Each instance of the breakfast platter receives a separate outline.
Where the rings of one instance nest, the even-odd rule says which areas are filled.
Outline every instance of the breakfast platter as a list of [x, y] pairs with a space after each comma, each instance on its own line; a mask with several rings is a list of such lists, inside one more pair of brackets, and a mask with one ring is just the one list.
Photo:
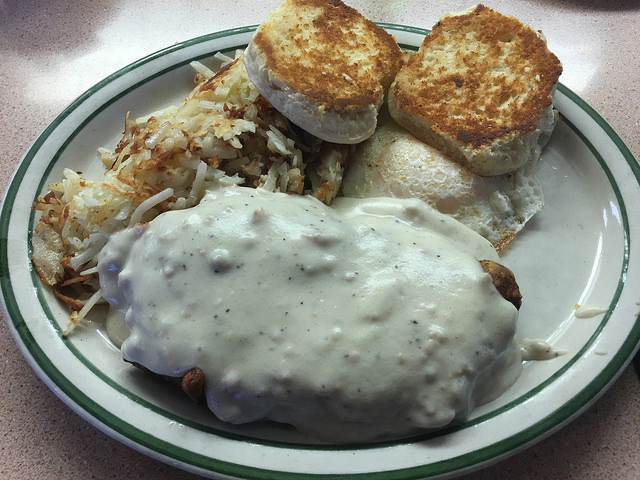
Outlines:
[[[102, 166], [95, 158], [98, 147], [116, 144], [122, 133], [122, 119], [127, 110], [138, 116], [180, 101], [193, 88], [192, 62], [211, 63], [214, 53], [243, 49], [253, 36], [256, 27], [241, 27], [185, 41], [146, 57], [103, 79], [66, 108], [44, 131], [25, 154], [5, 195], [0, 220], [0, 283], [4, 313], [16, 343], [40, 378], [67, 404], [90, 423], [121, 442], [162, 461], [207, 477], [248, 478], [367, 478], [390, 479], [436, 478], [476, 470], [521, 450], [553, 433], [589, 407], [607, 388], [630, 361], [640, 341], [639, 306], [640, 261], [633, 246], [640, 233], [640, 220], [632, 210], [640, 201], [640, 167], [624, 143], [598, 113], [562, 84], [558, 85], [554, 100], [561, 117], [537, 167], [545, 198], [545, 208], [530, 221], [502, 258], [516, 274], [523, 296], [517, 334], [519, 339], [539, 339], [559, 354], [550, 360], [525, 362], [521, 377], [503, 396], [476, 409], [469, 420], [459, 426], [390, 441], [339, 445], [318, 443], [290, 429], [267, 422], [235, 426], [218, 421], [208, 410], [195, 408], [180, 392], [124, 363], [119, 350], [109, 340], [103, 321], [85, 322], [68, 337], [61, 335], [67, 325], [68, 311], [41, 282], [31, 263], [31, 240], [36, 219], [31, 205], [50, 183], [59, 179], [66, 167], [92, 178], [100, 174]], [[407, 50], [417, 49], [428, 30], [393, 24], [381, 24]]]

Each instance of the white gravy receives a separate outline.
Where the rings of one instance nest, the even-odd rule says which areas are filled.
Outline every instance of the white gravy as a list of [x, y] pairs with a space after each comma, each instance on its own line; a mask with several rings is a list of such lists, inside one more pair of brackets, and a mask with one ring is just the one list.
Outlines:
[[499, 294], [477, 260], [498, 258], [490, 243], [466, 227], [414, 199], [338, 199], [331, 208], [314, 199], [240, 187], [228, 187], [208, 192], [199, 207], [164, 213], [146, 225], [136, 226], [113, 236], [99, 256], [99, 272], [102, 291], [112, 307], [124, 313], [130, 334], [122, 344], [123, 357], [161, 375], [180, 376], [196, 365], [204, 371], [208, 406], [223, 422], [242, 423], [268, 419], [291, 424], [310, 435], [335, 442], [366, 440], [389, 434], [398, 435], [464, 420], [474, 406], [500, 395], [519, 376], [521, 359], [514, 336], [518, 311]]
[[545, 340], [532, 338], [525, 338], [520, 341], [521, 356], [524, 361], [537, 361], [553, 359], [565, 354], [566, 352], [561, 350], [557, 350]]
[[582, 305], [576, 304], [574, 308], [575, 308], [575, 313], [576, 318], [589, 318], [597, 316], [606, 313], [609, 309], [590, 305]]

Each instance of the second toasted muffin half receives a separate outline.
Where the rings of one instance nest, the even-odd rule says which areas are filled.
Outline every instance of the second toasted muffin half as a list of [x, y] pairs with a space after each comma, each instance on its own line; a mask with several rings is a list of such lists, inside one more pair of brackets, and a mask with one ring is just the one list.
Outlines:
[[389, 92], [389, 109], [393, 118], [419, 138], [450, 155], [479, 175], [497, 175], [513, 171], [531, 160], [537, 160], [557, 121], [557, 115], [552, 104], [552, 95], [562, 71], [562, 65], [556, 56], [548, 50], [544, 36], [513, 17], [506, 16], [483, 5], [477, 5], [464, 12], [444, 15], [436, 24], [419, 49], [399, 72]]

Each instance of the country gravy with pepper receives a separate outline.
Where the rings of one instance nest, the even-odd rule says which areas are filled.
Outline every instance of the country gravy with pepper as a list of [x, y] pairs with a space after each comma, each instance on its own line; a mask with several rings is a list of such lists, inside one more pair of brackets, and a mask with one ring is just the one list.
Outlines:
[[146, 225], [137, 225], [113, 236], [99, 256], [99, 273], [102, 291], [112, 308], [123, 312], [130, 334], [121, 346], [123, 357], [161, 375], [180, 376], [196, 365], [205, 372], [207, 405], [223, 422], [244, 423], [267, 419], [290, 424], [314, 437], [335, 442], [360, 441], [440, 427], [465, 419], [476, 405], [500, 395], [520, 374], [520, 352], [514, 338], [518, 310], [499, 294], [477, 260], [498, 258], [489, 242], [461, 224], [414, 199], [338, 199], [331, 208], [307, 196], [294, 196], [243, 187], [227, 187], [209, 191], [198, 207], [164, 213]]

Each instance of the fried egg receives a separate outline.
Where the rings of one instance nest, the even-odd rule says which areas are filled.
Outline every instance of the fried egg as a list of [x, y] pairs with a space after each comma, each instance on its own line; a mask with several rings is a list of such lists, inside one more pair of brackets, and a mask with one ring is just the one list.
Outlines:
[[422, 142], [386, 116], [381, 121], [375, 133], [366, 141], [359, 145], [349, 162], [342, 185], [342, 195], [350, 197], [376, 197], [419, 198], [443, 213], [451, 216], [489, 240], [499, 252], [504, 251], [519, 231], [544, 205], [543, 193], [533, 164], [527, 164], [514, 172], [503, 175], [486, 177], [475, 174], [436, 149]]

